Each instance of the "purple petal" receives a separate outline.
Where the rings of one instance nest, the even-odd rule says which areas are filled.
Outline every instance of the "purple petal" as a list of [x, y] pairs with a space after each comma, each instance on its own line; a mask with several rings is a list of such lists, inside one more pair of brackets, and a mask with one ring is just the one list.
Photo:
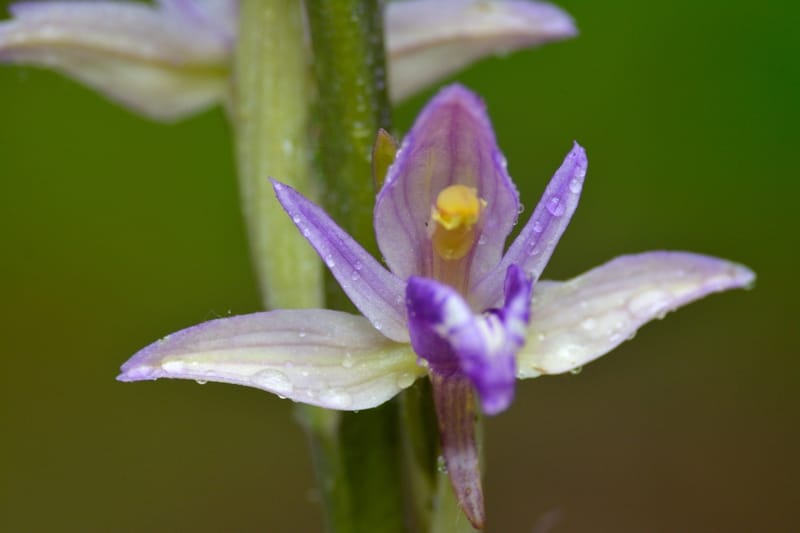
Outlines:
[[438, 422], [442, 452], [450, 479], [460, 507], [471, 523], [477, 529], [483, 529], [485, 518], [479, 459], [475, 438], [475, 416], [472, 388], [469, 381], [456, 375], [447, 377], [433, 373], [431, 377], [432, 387]]
[[372, 323], [374, 327], [391, 339], [400, 342], [408, 342], [405, 307], [403, 303], [405, 284], [401, 279], [389, 272], [330, 218], [324, 211], [289, 186], [273, 181], [276, 196], [297, 227], [318, 253], [352, 302]]
[[459, 372], [459, 360], [452, 347], [450, 339], [457, 331], [463, 331], [465, 337], [471, 335], [471, 341], [481, 347], [483, 343], [478, 333], [477, 319], [464, 299], [453, 288], [428, 278], [410, 277], [406, 289], [406, 300], [408, 315], [408, 326], [411, 344], [418, 355], [427, 361], [433, 371], [445, 375]]
[[507, 236], [518, 213], [518, 194], [506, 171], [504, 159], [498, 148], [483, 102], [473, 93], [459, 85], [452, 85], [442, 90], [423, 110], [403, 142], [394, 164], [390, 167], [386, 181], [377, 198], [375, 210], [375, 227], [378, 244], [392, 272], [404, 279], [412, 275], [432, 277], [434, 256], [428, 231], [431, 209], [439, 192], [450, 185], [459, 184], [475, 188], [487, 204], [476, 230], [475, 240], [483, 245], [476, 245], [463, 261], [467, 262], [472, 277], [480, 276], [498, 262]]
[[412, 384], [424, 371], [416, 365], [416, 358], [407, 345], [396, 344], [379, 333], [362, 317], [336, 311], [307, 309], [271, 311], [214, 320], [177, 332], [144, 348], [123, 365], [119, 381], [137, 381], [164, 378], [176, 378], [229, 383], [259, 388], [296, 401], [334, 409], [355, 410], [377, 406]]
[[475, 284], [470, 292], [470, 300], [478, 309], [498, 305], [501, 295], [502, 277], [511, 264], [518, 264], [535, 281], [539, 278], [569, 222], [578, 204], [588, 163], [584, 149], [576, 143], [551, 180], [531, 217], [495, 269]]
[[156, 119], [173, 120], [207, 107], [223, 99], [227, 90], [227, 64], [229, 51], [226, 43], [211, 32], [198, 30], [195, 26], [158, 8], [131, 2], [26, 2], [11, 6], [14, 19], [0, 23], [0, 62], [41, 66], [59, 71], [84, 83], [123, 105]]
[[712, 293], [751, 285], [755, 277], [752, 271], [743, 266], [716, 258], [684, 252], [649, 252], [636, 255], [622, 256], [564, 283], [542, 281], [536, 284], [532, 305], [532, 316], [526, 344], [518, 355], [518, 376], [522, 378], [548, 374], [562, 373], [579, 367], [605, 354], [633, 335], [642, 325], [679, 307]]
[[508, 271], [506, 286], [506, 304], [502, 309], [489, 311], [481, 316], [474, 315], [466, 301], [453, 288], [430, 279], [411, 277], [406, 289], [411, 342], [415, 352], [429, 363], [432, 373], [443, 375], [461, 374], [468, 377], [478, 391], [484, 414], [493, 415], [506, 409], [513, 400], [516, 374], [516, 353], [525, 340], [525, 332], [528, 321], [532, 283], [526, 279], [522, 270], [514, 265]]
[[391, 96], [396, 100], [401, 100], [484, 57], [538, 45], [547, 42], [564, 39], [576, 35], [576, 30], [571, 17], [559, 8], [545, 3], [525, 1], [445, 0], [419, 0], [399, 2], [388, 2], [386, 10], [386, 34]]

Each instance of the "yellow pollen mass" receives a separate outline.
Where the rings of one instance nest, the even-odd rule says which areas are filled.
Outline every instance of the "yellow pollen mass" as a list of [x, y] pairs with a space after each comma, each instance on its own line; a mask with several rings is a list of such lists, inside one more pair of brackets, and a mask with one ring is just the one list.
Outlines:
[[486, 203], [483, 199], [478, 197], [476, 188], [459, 185], [451, 185], [442, 190], [437, 196], [436, 203], [433, 207], [431, 217], [445, 229], [450, 230], [461, 228], [469, 229], [477, 222]]
[[452, 185], [442, 190], [438, 195], [431, 214], [432, 227], [430, 228], [432, 243], [437, 254], [444, 259], [449, 260], [459, 259], [465, 256], [473, 246], [476, 236], [473, 227], [479, 220], [487, 202], [478, 196], [476, 188], [469, 187], [462, 185]]

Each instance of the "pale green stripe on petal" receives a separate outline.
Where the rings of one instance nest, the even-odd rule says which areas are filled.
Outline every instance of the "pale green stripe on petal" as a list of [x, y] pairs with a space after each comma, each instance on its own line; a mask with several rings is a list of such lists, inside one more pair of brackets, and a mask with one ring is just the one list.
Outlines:
[[598, 358], [633, 336], [638, 328], [651, 320], [662, 317], [668, 312], [712, 293], [751, 285], [755, 277], [752, 271], [741, 265], [712, 257], [683, 252], [650, 252], [619, 257], [567, 282], [538, 282], [534, 289], [531, 320], [525, 345], [518, 355], [518, 377], [523, 378], [567, 372]]
[[374, 407], [388, 400], [426, 372], [416, 364], [416, 358], [409, 345], [396, 343], [383, 336], [363, 317], [336, 311], [314, 309], [310, 310], [280, 310], [213, 320], [175, 333], [143, 349], [123, 365], [119, 381], [137, 381], [164, 378], [177, 378], [238, 384], [262, 389], [295, 401], [339, 410], [358, 410]]

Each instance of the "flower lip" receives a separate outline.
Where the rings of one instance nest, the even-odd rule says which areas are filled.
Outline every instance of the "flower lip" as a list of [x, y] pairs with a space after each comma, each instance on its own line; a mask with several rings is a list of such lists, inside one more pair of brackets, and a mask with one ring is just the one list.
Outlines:
[[431, 279], [419, 277], [410, 278], [406, 289], [409, 331], [414, 351], [429, 363], [431, 371], [444, 377], [461, 376], [469, 378], [479, 395], [484, 413], [494, 415], [506, 409], [513, 399], [516, 374], [516, 353], [525, 341], [525, 330], [530, 316], [529, 312], [532, 284], [518, 266], [512, 265], [507, 271], [505, 287], [505, 303], [501, 309], [490, 310], [481, 315], [475, 315], [465, 300], [452, 288]]

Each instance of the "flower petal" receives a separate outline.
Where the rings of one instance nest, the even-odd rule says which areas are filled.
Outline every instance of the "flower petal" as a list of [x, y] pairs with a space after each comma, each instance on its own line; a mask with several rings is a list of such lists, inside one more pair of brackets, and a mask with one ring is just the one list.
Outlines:
[[498, 305], [501, 297], [502, 277], [511, 264], [519, 264], [534, 281], [538, 280], [559, 240], [566, 228], [578, 204], [588, 164], [584, 149], [576, 143], [551, 180], [528, 222], [511, 245], [500, 263], [488, 274], [474, 285], [470, 293], [471, 303], [478, 308], [483, 308]]
[[479, 459], [475, 438], [475, 415], [472, 387], [468, 380], [459, 376], [444, 376], [433, 373], [431, 377], [434, 401], [436, 409], [442, 452], [450, 479], [460, 507], [471, 523], [477, 529], [483, 529], [485, 518]]
[[186, 24], [193, 24], [198, 31], [209, 32], [232, 48], [237, 35], [238, 17], [238, 0], [158, 0], [157, 4], [162, 7], [165, 12], [180, 19]]
[[409, 342], [403, 296], [405, 289], [405, 283], [387, 270], [342, 229], [320, 208], [289, 186], [273, 181], [273, 185], [278, 199], [297, 227], [318, 253], [355, 306], [372, 322], [373, 326], [389, 338], [398, 342]]
[[518, 266], [511, 265], [506, 280], [506, 303], [502, 309], [489, 311], [479, 316], [474, 315], [466, 301], [451, 287], [427, 278], [411, 277], [406, 288], [411, 343], [416, 353], [428, 362], [433, 374], [446, 375], [460, 374], [468, 378], [478, 391], [483, 412], [489, 415], [497, 414], [508, 408], [513, 399], [516, 374], [516, 352], [524, 342], [529, 313], [532, 284]]
[[425, 372], [415, 364], [416, 358], [408, 346], [392, 342], [378, 332], [362, 317], [336, 311], [310, 309], [271, 311], [214, 320], [177, 332], [144, 348], [123, 365], [119, 381], [137, 381], [164, 378], [177, 378], [238, 384], [262, 389], [299, 402], [340, 410], [358, 410], [376, 406], [388, 400]]
[[562, 10], [546, 3], [523, 1], [449, 0], [418, 0], [399, 2], [389, 2], [386, 11], [386, 34], [391, 94], [394, 100], [401, 100], [486, 56], [538, 45], [543, 43], [572, 37], [577, 33], [572, 18]]
[[14, 19], [0, 23], [0, 62], [36, 65], [54, 69], [81, 81], [123, 105], [156, 119], [173, 120], [200, 110], [222, 99], [227, 89], [227, 63], [229, 54], [228, 41], [212, 31], [198, 31], [196, 23], [170, 15], [169, 11], [141, 4], [105, 1], [91, 2], [20, 2], [10, 7]]
[[483, 102], [478, 96], [459, 85], [451, 85], [440, 92], [423, 110], [403, 142], [396, 159], [390, 168], [384, 185], [377, 197], [375, 211], [375, 227], [378, 244], [392, 272], [404, 279], [412, 275], [433, 277], [433, 252], [427, 226], [431, 217], [431, 209], [439, 192], [447, 186], [458, 184], [476, 188], [480, 197], [487, 202], [475, 238], [480, 244], [464, 260], [471, 261], [470, 272], [473, 277], [482, 275], [498, 262], [507, 236], [517, 216], [519, 202], [517, 192], [506, 171], [504, 158], [498, 148]]
[[743, 266], [716, 258], [684, 252], [649, 252], [636, 255], [621, 256], [565, 283], [539, 281], [534, 290], [532, 316], [526, 344], [518, 355], [518, 378], [561, 373], [577, 368], [605, 354], [633, 335], [640, 326], [681, 306], [715, 292], [748, 286], [755, 278], [753, 272]]

